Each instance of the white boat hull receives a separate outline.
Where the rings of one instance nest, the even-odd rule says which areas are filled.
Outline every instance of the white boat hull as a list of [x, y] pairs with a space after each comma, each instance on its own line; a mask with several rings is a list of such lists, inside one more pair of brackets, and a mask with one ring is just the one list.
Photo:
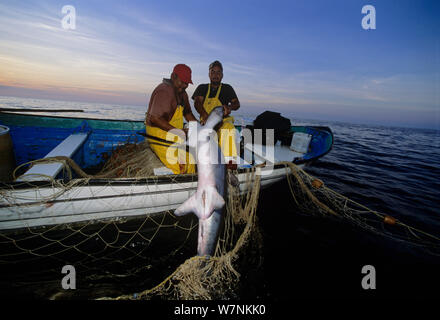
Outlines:
[[[0, 231], [23, 229], [63, 224], [67, 224], [93, 221], [97, 222], [110, 219], [122, 219], [139, 216], [154, 215], [174, 210], [197, 190], [197, 181], [161, 183], [123, 183], [125, 179], [119, 179], [119, 183], [98, 185], [79, 185], [66, 190], [59, 187], [52, 186], [17, 189], [3, 189], [0, 201]], [[261, 188], [265, 188], [285, 178], [287, 169], [282, 167], [274, 169], [262, 169], [261, 182]], [[240, 190], [243, 194], [248, 191], [248, 173], [240, 173], [238, 177], [240, 184]]]

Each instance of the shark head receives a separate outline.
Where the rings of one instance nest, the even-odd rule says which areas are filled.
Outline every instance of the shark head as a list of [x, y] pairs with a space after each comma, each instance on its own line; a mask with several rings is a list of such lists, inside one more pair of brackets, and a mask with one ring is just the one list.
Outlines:
[[189, 121], [188, 140], [188, 145], [192, 148], [196, 148], [198, 141], [206, 141], [212, 132], [214, 128], [218, 123], [222, 121], [223, 117], [223, 110], [222, 106], [218, 106], [213, 109], [206, 120], [205, 125], [201, 125], [196, 121]]
[[214, 129], [214, 128], [218, 123], [222, 121], [223, 117], [223, 108], [222, 106], [218, 106], [214, 108], [209, 115], [204, 126], [204, 128], [210, 129]]

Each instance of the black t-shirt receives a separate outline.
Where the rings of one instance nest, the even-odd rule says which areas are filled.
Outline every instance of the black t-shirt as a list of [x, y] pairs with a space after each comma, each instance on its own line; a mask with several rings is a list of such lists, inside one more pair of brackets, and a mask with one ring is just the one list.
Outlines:
[[[221, 84], [221, 89], [219, 97], [220, 102], [224, 105], [227, 105], [233, 98], [238, 99], [236, 94], [234, 90], [231, 85], [224, 83]], [[200, 84], [196, 89], [193, 94], [192, 97], [193, 101], [197, 96], [203, 96], [205, 99], [207, 94], [209, 84]], [[211, 87], [211, 91], [209, 95], [209, 98], [214, 98], [216, 95], [218, 88], [215, 88], [215, 89]]]

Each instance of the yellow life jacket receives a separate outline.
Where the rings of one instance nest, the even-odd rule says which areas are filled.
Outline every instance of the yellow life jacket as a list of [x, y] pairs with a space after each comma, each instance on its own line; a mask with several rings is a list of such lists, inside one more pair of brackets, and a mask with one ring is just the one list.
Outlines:
[[[222, 83], [218, 88], [215, 97], [211, 98], [209, 98], [209, 97], [211, 90], [211, 84], [208, 85], [208, 90], [205, 98], [203, 106], [206, 111], [209, 115], [212, 110], [216, 107], [222, 105], [221, 101], [219, 100], [219, 96], [221, 91]], [[225, 118], [224, 117], [223, 122], [229, 122], [233, 123], [235, 119], [231, 116], [229, 116]]]
[[[229, 116], [225, 118], [224, 117], [222, 125], [219, 129], [219, 144], [225, 157], [237, 157], [237, 150], [235, 142], [235, 135], [234, 118], [231, 116]], [[216, 107], [222, 105], [221, 100], [220, 102], [219, 97], [222, 85], [221, 83], [214, 98], [209, 98], [210, 93], [211, 89], [211, 85], [209, 84], [207, 93], [204, 102], [203, 106], [206, 111], [209, 115], [212, 110]]]
[[[195, 162], [190, 154], [183, 149], [183, 150], [165, 142], [158, 141], [154, 139], [147, 138], [151, 149], [152, 149], [162, 162], [176, 174], [187, 173], [195, 173]], [[170, 132], [168, 132], [157, 127], [146, 126], [146, 133], [151, 136], [161, 139], [176, 143], [183, 143], [182, 139], [178, 136]], [[169, 124], [179, 129], [183, 129], [183, 105], [178, 105], [173, 116], [169, 122]]]

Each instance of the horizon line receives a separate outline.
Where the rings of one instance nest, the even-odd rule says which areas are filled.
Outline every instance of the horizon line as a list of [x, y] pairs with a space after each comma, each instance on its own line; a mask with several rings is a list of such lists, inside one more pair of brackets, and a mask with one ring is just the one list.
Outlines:
[[[364, 122], [356, 120], [341, 120], [317, 118], [299, 117], [286, 113], [285, 114], [276, 108], [271, 109], [259, 106], [256, 108], [267, 111], [279, 112], [283, 117], [287, 118], [291, 121], [295, 119], [303, 121], [308, 121], [325, 122], [343, 124], [360, 125], [371, 126], [386, 127], [410, 129], [420, 129], [440, 131], [440, 123], [438, 123], [434, 126], [419, 125], [413, 124], [393, 124], [376, 121]], [[125, 103], [127, 104], [114, 103], [98, 101], [93, 101], [81, 99], [82, 100], [64, 100], [57, 98], [49, 98], [31, 97], [25, 96], [27, 97], [0, 94], [0, 97], [23, 99], [44, 100], [66, 102], [73, 103], [77, 102], [95, 104], [101, 104], [114, 107], [115, 106], [126, 106], [137, 107], [146, 109], [148, 105], [144, 105]], [[255, 117], [265, 111], [253, 113], [246, 110], [238, 110], [236, 115], [242, 117], [255, 116]], [[248, 106], [253, 108], [256, 106]], [[193, 106], [191, 106], [192, 110]]]

